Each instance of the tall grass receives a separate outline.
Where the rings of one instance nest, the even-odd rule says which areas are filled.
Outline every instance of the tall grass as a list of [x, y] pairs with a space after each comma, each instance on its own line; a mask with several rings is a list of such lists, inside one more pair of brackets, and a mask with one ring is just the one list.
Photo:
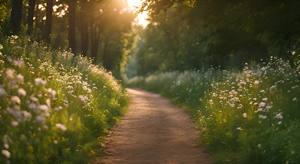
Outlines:
[[42, 45], [25, 38], [20, 39], [16, 36], [12, 36], [5, 40], [1, 41], [0, 48], [0, 122], [1, 126], [0, 131], [0, 163], [85, 163], [96, 154], [103, 142], [103, 137], [107, 131], [119, 117], [123, 112], [127, 102], [126, 94], [113, 77], [106, 71], [94, 65], [86, 58], [79, 56], [74, 57], [74, 55], [66, 51], [56, 51], [50, 50]]
[[271, 58], [268, 62], [249, 66], [245, 65], [244, 71], [221, 71], [217, 70], [182, 72], [184, 73], [175, 72], [163, 73], [146, 77], [138, 77], [129, 81], [129, 85], [141, 87], [151, 91], [160, 93], [188, 107], [199, 127], [202, 142], [207, 145], [209, 149], [215, 157], [217, 163], [300, 163], [300, 100], [300, 62], [295, 62], [292, 67], [290, 63], [278, 58]]

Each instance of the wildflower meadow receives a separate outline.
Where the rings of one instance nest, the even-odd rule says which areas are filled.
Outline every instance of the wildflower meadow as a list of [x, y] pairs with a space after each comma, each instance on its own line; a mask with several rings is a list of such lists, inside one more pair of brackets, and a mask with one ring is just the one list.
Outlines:
[[259, 64], [245, 64], [243, 71], [231, 71], [212, 69], [200, 71], [171, 72], [155, 74], [145, 77], [135, 77], [128, 81], [128, 85], [141, 88], [160, 93], [165, 96], [170, 98], [176, 103], [185, 107], [192, 116], [199, 129], [201, 141], [215, 157], [216, 163], [290, 163], [300, 163], [300, 114], [299, 110], [300, 104], [300, 63], [298, 59], [294, 64], [279, 58], [271, 57], [270, 59]]
[[122, 114], [127, 104], [127, 100], [125, 92], [111, 74], [103, 69], [94, 65], [86, 58], [79, 56], [75, 56], [71, 53], [67, 51], [51, 50], [43, 45], [26, 38], [20, 38], [16, 36], [12, 36], [0, 42], [0, 146], [1, 152], [0, 159], [0, 163], [84, 163], [88, 162], [89, 158], [96, 155], [101, 149], [103, 142], [103, 137]]

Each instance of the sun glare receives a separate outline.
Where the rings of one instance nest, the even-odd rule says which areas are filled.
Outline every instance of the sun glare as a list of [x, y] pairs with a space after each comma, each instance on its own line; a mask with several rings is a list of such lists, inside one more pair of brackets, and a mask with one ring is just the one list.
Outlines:
[[127, 1], [129, 8], [134, 9], [136, 9], [142, 6], [143, 2], [143, 0], [127, 0]]
[[[145, 28], [149, 23], [150, 22], [146, 19], [148, 18], [148, 13], [145, 11], [141, 12], [139, 12], [136, 17], [135, 22], [137, 24]], [[143, 4], [144, 0], [127, 0], [128, 6], [130, 9], [136, 12], [138, 12], [138, 10]]]

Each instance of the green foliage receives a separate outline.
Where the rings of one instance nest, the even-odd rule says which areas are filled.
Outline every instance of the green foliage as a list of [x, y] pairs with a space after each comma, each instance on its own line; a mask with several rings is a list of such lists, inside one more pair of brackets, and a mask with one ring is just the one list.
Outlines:
[[9, 9], [9, 3], [5, 1], [0, 1], [0, 37], [6, 32], [7, 32], [5, 27], [9, 26], [8, 25]]
[[91, 64], [91, 61], [86, 58], [79, 56], [74, 57], [74, 55], [66, 51], [53, 51], [42, 45], [32, 41], [26, 38], [20, 39], [16, 36], [12, 36], [0, 43], [0, 122], [1, 126], [0, 133], [1, 142], [0, 146], [1, 152], [0, 163], [85, 163], [99, 151], [103, 142], [103, 138], [107, 131], [123, 113], [127, 103], [127, 99], [125, 93], [121, 87], [112, 76], [103, 69]]
[[268, 59], [270, 55], [292, 60], [294, 51], [299, 52], [300, 25], [298, 20], [300, 17], [298, 10], [300, 3], [298, 0], [281, 1], [255, 0], [230, 1], [226, 0], [196, 0], [187, 5], [187, 1], [178, 1], [148, 0], [145, 8], [149, 9], [151, 23], [145, 31], [141, 40], [141, 44], [136, 47], [138, 51], [137, 59], [140, 68], [137, 74], [142, 75], [159, 71], [187, 70], [213, 67], [230, 68], [242, 68], [245, 62], [259, 61], [261, 59]]
[[155, 75], [151, 75], [145, 78], [138, 77], [129, 81], [129, 85], [140, 87], [156, 92], [160, 93], [172, 99], [176, 102], [188, 107], [195, 121], [199, 125], [202, 143], [206, 144], [214, 156], [217, 163], [300, 163], [300, 158], [299, 154], [300, 148], [299, 141], [300, 133], [300, 114], [299, 110], [300, 103], [299, 99], [300, 91], [300, 62], [295, 62], [292, 68], [290, 63], [281, 59], [271, 57], [267, 63], [255, 64], [250, 66], [246, 65], [242, 71], [223, 71], [213, 70], [193, 72], [187, 71], [182, 73], [176, 72], [162, 73]]
[[[120, 76], [121, 66], [126, 60], [126, 55], [123, 51], [126, 45], [123, 41], [127, 39], [127, 34], [130, 32], [132, 23], [135, 17], [135, 13], [127, 8], [126, 1], [114, 0], [78, 0], [75, 4], [75, 17], [71, 19], [76, 23], [70, 27], [69, 13], [70, 8], [68, 2], [70, 1], [62, 0], [47, 0], [35, 1], [35, 4], [30, 4], [28, 0], [24, 0], [22, 7], [22, 13], [18, 13], [22, 19], [20, 32], [18, 29], [18, 34], [24, 35], [27, 34], [34, 40], [39, 41], [46, 41], [52, 48], [61, 49], [69, 49], [72, 42], [72, 52], [85, 55], [92, 59], [94, 64], [100, 65], [111, 72], [118, 77]], [[11, 1], [0, 1], [0, 36], [8, 36], [13, 32], [9, 21], [12, 20], [10, 13], [13, 6]], [[53, 12], [47, 15], [53, 16], [48, 18], [46, 15], [47, 9], [47, 3], [51, 2], [53, 1]], [[68, 33], [69, 27], [76, 30], [76, 35], [74, 36]], [[30, 19], [32, 19], [32, 30], [26, 31], [29, 29], [31, 23]], [[31, 11], [34, 17], [28, 18], [30, 11]], [[29, 10], [31, 6], [33, 10]]]

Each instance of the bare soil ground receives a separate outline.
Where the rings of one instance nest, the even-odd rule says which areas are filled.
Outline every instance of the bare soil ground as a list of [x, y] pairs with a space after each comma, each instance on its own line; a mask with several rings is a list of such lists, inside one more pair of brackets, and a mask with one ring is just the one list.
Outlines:
[[187, 114], [181, 109], [174, 106], [167, 100], [158, 95], [139, 90], [127, 89], [130, 99], [130, 104], [128, 113], [126, 115], [112, 131], [111, 135], [107, 138], [107, 142], [105, 150], [105, 155], [99, 160], [94, 163], [100, 164], [179, 164], [208, 164], [212, 163], [212, 160], [202, 147], [197, 144], [198, 135], [193, 123]]

